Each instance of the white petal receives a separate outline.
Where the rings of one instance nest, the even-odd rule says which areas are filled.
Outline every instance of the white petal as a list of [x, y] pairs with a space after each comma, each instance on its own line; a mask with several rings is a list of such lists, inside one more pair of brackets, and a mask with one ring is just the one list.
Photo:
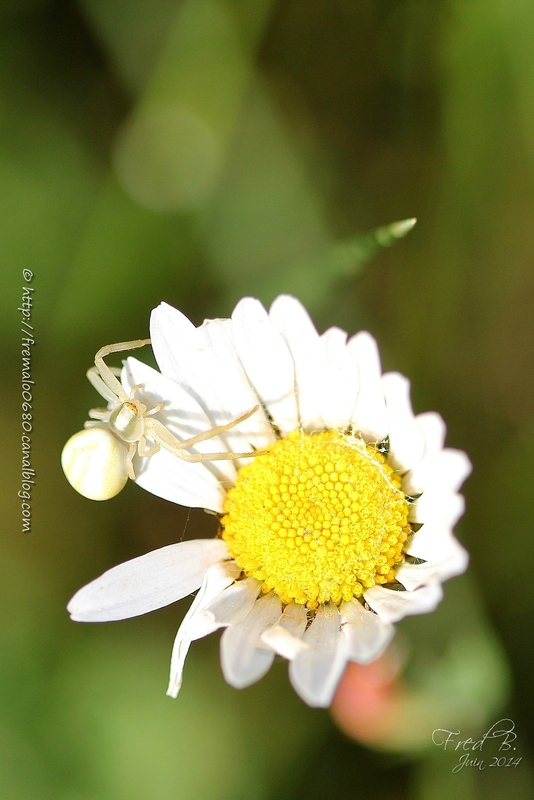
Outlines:
[[289, 672], [291, 682], [295, 690], [306, 703], [313, 707], [326, 707], [330, 705], [336, 688], [346, 665], [346, 657], [343, 638], [340, 633], [341, 618], [338, 609], [330, 603], [319, 608], [313, 621], [304, 634], [303, 640], [309, 647], [297, 654], [290, 663]]
[[[162, 374], [177, 382], [194, 396], [190, 382], [197, 383], [196, 366], [196, 329], [192, 322], [181, 312], [166, 303], [162, 303], [152, 311], [150, 323], [150, 334], [152, 347], [157, 363]], [[189, 383], [184, 377], [189, 374]]]
[[351, 420], [354, 430], [360, 432], [366, 441], [380, 441], [385, 438], [388, 432], [388, 419], [384, 396], [381, 383], [381, 367], [379, 351], [375, 340], [367, 331], [361, 331], [350, 339], [347, 346], [358, 366], [359, 382], [359, 391], [356, 404], [352, 414]]
[[262, 641], [270, 647], [277, 653], [290, 661], [302, 650], [309, 646], [301, 639], [307, 624], [307, 612], [305, 606], [294, 603], [291, 603], [286, 606], [282, 615], [275, 625], [265, 631], [262, 635]]
[[208, 509], [219, 513], [223, 512], [226, 493], [224, 488], [211, 471], [205, 468], [203, 464], [188, 464], [166, 450], [161, 450], [148, 458], [141, 459], [138, 457], [134, 459], [134, 468], [136, 472], [136, 483], [143, 488], [155, 495], [171, 502], [190, 507], [196, 507]]
[[440, 583], [433, 583], [413, 591], [398, 591], [387, 589], [381, 586], [374, 586], [364, 592], [364, 597], [369, 606], [376, 612], [383, 621], [393, 623], [409, 615], [428, 613], [436, 608], [444, 595]]
[[463, 451], [448, 448], [443, 450], [428, 454], [418, 465], [403, 477], [403, 490], [406, 494], [414, 495], [432, 488], [437, 490], [441, 488], [447, 491], [456, 492], [471, 472], [472, 468], [469, 458]]
[[252, 578], [239, 581], [227, 588], [205, 607], [203, 611], [195, 617], [194, 626], [188, 625], [187, 632], [191, 639], [200, 638], [220, 628], [239, 623], [245, 618], [252, 608], [261, 589], [261, 583]]
[[354, 359], [346, 345], [347, 334], [339, 328], [329, 328], [320, 338], [322, 357], [324, 362], [322, 384], [319, 388], [321, 400], [321, 415], [326, 427], [332, 429], [344, 430], [348, 427], [355, 407], [358, 394], [358, 370]]
[[463, 573], [467, 567], [469, 559], [468, 554], [449, 529], [437, 523], [426, 523], [415, 535], [412, 540], [406, 548], [408, 554], [425, 560], [426, 563], [418, 565], [404, 564], [397, 572], [397, 578], [408, 590], [412, 590], [433, 580], [444, 581], [455, 575]]
[[223, 540], [193, 540], [167, 546], [121, 564], [107, 571], [101, 576], [78, 591], [67, 606], [73, 620], [84, 622], [98, 622], [125, 619], [141, 615], [175, 602], [199, 588], [206, 572], [212, 564], [229, 557], [227, 548]]
[[405, 549], [408, 554], [432, 563], [437, 563], [454, 557], [458, 547], [461, 547], [449, 528], [441, 522], [428, 522], [422, 526], [420, 530], [416, 532], [411, 541], [407, 544]]
[[441, 583], [450, 578], [463, 573], [468, 568], [469, 556], [467, 552], [453, 536], [449, 535], [450, 540], [448, 544], [448, 556], [439, 561], [429, 561], [423, 564], [405, 564], [399, 568], [396, 575], [397, 579], [408, 591], [412, 591], [422, 586], [436, 581]]
[[361, 603], [354, 599], [341, 605], [340, 610], [342, 621], [342, 633], [346, 641], [347, 658], [353, 661], [364, 664], [376, 659], [383, 651], [394, 636], [395, 630], [392, 625], [384, 621], [376, 614], [365, 609]]
[[186, 657], [192, 640], [187, 634], [187, 630], [196, 616], [218, 595], [226, 588], [231, 585], [240, 574], [240, 569], [234, 561], [218, 562], [208, 569], [203, 582], [178, 631], [174, 642], [171, 659], [169, 684], [166, 695], [176, 698], [181, 687], [183, 670]]
[[[175, 381], [199, 402], [213, 425], [227, 424], [253, 408], [258, 402], [258, 397], [249, 383], [236, 352], [232, 336], [230, 320], [210, 320], [197, 329], [184, 315], [166, 304], [162, 304], [151, 313], [151, 334], [153, 350], [162, 373]], [[225, 449], [235, 453], [249, 451], [251, 443], [260, 448], [276, 438], [261, 407], [252, 417], [221, 436], [226, 445]]]
[[464, 513], [465, 507], [465, 502], [463, 496], [438, 488], [434, 487], [422, 493], [424, 494], [414, 502], [410, 504], [408, 517], [411, 522], [426, 523], [430, 522], [435, 523], [441, 523], [443, 527], [447, 527], [452, 528]]
[[296, 299], [287, 295], [281, 295], [272, 304], [269, 313], [270, 318], [283, 337], [291, 353], [294, 362], [297, 399], [299, 410], [299, 418], [301, 427], [309, 432], [324, 429], [324, 422], [321, 415], [321, 405], [319, 397], [319, 388], [322, 383], [321, 364], [321, 348], [319, 336], [304, 306]]
[[281, 601], [277, 596], [271, 593], [258, 599], [249, 613], [242, 622], [227, 628], [221, 639], [221, 663], [223, 674], [227, 683], [238, 689], [244, 688], [256, 682], [267, 673], [274, 659], [275, 653], [264, 645], [261, 638], [262, 633], [280, 617], [281, 609]]
[[414, 417], [425, 439], [425, 445], [426, 453], [428, 454], [442, 449], [444, 445], [446, 432], [446, 427], [443, 419], [437, 412], [425, 412]]
[[285, 628], [278, 623], [267, 630], [262, 636], [262, 641], [275, 652], [290, 661], [294, 659], [297, 654], [308, 647], [301, 638], [294, 636]]
[[293, 359], [283, 338], [259, 301], [252, 298], [244, 298], [237, 305], [232, 315], [233, 331], [237, 352], [251, 384], [283, 436], [299, 427], [298, 409], [295, 391], [295, 375]]
[[410, 385], [408, 380], [398, 373], [387, 373], [382, 378], [382, 385], [386, 402], [388, 417], [388, 430], [390, 441], [389, 463], [395, 468], [405, 471], [412, 468], [421, 461], [425, 453], [425, 440], [413, 414], [410, 398]]
[[[197, 401], [174, 381], [134, 358], [130, 357], [125, 363], [121, 379], [123, 385], [128, 393], [135, 386], [141, 384], [143, 388], [134, 396], [143, 402], [149, 411], [163, 400], [164, 408], [152, 417], [159, 421], [180, 441], [187, 439], [210, 430], [213, 426], [209, 418]], [[237, 474], [234, 464], [231, 460], [205, 462], [201, 465], [188, 463], [188, 468], [198, 472], [198, 467], [202, 466], [214, 474], [217, 479], [225, 481], [225, 485], [233, 487]], [[187, 450], [188, 453], [216, 453], [226, 451], [226, 446], [220, 437], [213, 437]], [[137, 459], [136, 465], [141, 473], [147, 459]]]
[[[232, 320], [208, 320], [197, 330], [201, 343], [204, 368], [217, 390], [217, 405], [213, 407], [212, 413], [217, 417], [217, 424], [224, 424], [233, 420], [246, 413], [259, 403], [259, 398], [248, 380], [246, 373], [239, 359], [233, 338]], [[261, 449], [276, 441], [276, 436], [262, 406], [248, 419], [229, 431], [224, 436], [233, 452], [243, 452], [250, 451], [252, 446], [257, 449]]]

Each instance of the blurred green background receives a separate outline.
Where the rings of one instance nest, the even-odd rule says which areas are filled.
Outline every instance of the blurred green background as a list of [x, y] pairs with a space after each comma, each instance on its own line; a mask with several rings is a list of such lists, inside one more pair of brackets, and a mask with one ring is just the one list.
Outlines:
[[[534, 585], [532, 580], [534, 339], [534, 5], [523, 0], [180, 0], [4, 0], [0, 5], [0, 218], [3, 415], [0, 673], [0, 796], [9, 800], [258, 800], [310, 798], [526, 798], [534, 795], [530, 750], [534, 737]], [[457, 531], [472, 555], [468, 575], [449, 582], [437, 613], [401, 622], [397, 638], [413, 699], [395, 739], [368, 748], [339, 733], [327, 711], [308, 710], [293, 693], [281, 661], [260, 684], [239, 693], [225, 685], [219, 669], [217, 636], [195, 643], [187, 663], [183, 691], [175, 702], [165, 696], [171, 642], [187, 602], [140, 619], [100, 626], [71, 624], [64, 608], [74, 590], [117, 562], [182, 538], [215, 534], [215, 520], [148, 495], [131, 483], [118, 498], [99, 505], [74, 494], [58, 466], [61, 447], [98, 401], [84, 374], [101, 344], [148, 336], [149, 311], [164, 298], [200, 324], [205, 316], [228, 316], [238, 298], [250, 293], [266, 303], [285, 290], [304, 299], [319, 327], [369, 328], [379, 340], [385, 365], [411, 377], [415, 411], [438, 409], [448, 422], [448, 444], [467, 450], [475, 467], [466, 488], [467, 512]], [[20, 306], [24, 269], [33, 270], [34, 381], [32, 533], [22, 535], [20, 502]], [[455, 762], [430, 742], [433, 727], [446, 727], [474, 738], [504, 715], [515, 720], [521, 764], [515, 769], [450, 771]], [[379, 252], [370, 230], [415, 215], [419, 224], [404, 240]]]

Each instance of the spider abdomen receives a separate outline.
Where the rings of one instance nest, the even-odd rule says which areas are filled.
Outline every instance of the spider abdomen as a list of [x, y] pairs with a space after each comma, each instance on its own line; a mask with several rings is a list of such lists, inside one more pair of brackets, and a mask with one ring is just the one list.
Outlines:
[[63, 450], [61, 460], [64, 473], [74, 489], [87, 498], [100, 501], [109, 499], [117, 495], [125, 485], [128, 479], [127, 451], [124, 444], [115, 437], [107, 427], [95, 426], [76, 433], [68, 441]]

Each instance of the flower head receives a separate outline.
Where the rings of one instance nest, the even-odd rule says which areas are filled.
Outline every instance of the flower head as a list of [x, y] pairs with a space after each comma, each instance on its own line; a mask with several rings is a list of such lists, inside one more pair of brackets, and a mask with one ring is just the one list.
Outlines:
[[70, 616], [77, 621], [118, 620], [146, 613], [199, 590], [175, 637], [168, 694], [176, 696], [181, 685], [183, 666], [191, 642], [223, 627], [221, 662], [226, 681], [240, 689], [266, 674], [277, 653], [290, 661], [290, 679], [297, 693], [311, 706], [328, 706], [348, 661], [369, 663], [381, 654], [394, 634], [393, 624], [405, 616], [432, 611], [442, 598], [442, 582], [466, 569], [468, 556], [451, 531], [465, 508], [458, 490], [471, 469], [465, 453], [444, 448], [445, 424], [437, 413], [412, 414], [408, 380], [396, 372], [382, 375], [377, 344], [367, 331], [348, 339], [346, 332], [333, 327], [320, 336], [299, 300], [280, 295], [267, 313], [259, 301], [247, 297], [239, 302], [230, 319], [207, 320], [197, 329], [183, 314], [163, 303], [151, 315], [151, 339], [161, 374], [131, 357], [126, 360], [121, 379], [126, 392], [136, 387], [148, 407], [162, 406], [156, 417], [176, 438], [183, 439], [228, 423], [259, 405], [258, 410], [238, 425], [195, 446], [192, 452], [247, 452], [254, 448], [268, 453], [235, 461], [185, 462], [165, 449], [134, 461], [136, 482], [152, 493], [185, 506], [206, 508], [220, 516], [220, 531], [217, 539], [188, 541], [165, 547], [117, 566], [80, 590], [69, 603]]

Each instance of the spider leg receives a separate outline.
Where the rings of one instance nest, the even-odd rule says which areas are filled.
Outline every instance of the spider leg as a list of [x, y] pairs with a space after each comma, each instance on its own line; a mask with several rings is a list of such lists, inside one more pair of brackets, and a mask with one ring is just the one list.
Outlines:
[[211, 436], [215, 436], [224, 433], [244, 421], [250, 417], [260, 408], [259, 404], [254, 406], [250, 411], [244, 414], [230, 422], [224, 425], [217, 426], [213, 428], [208, 432]]
[[104, 363], [104, 358], [112, 353], [135, 349], [142, 347], [150, 343], [150, 339], [144, 339], [118, 343], [104, 346], [95, 354], [95, 362], [96, 370], [99, 374], [104, 384], [120, 399], [124, 402], [129, 399], [124, 390], [121, 384], [110, 368]]
[[146, 449], [146, 438], [144, 435], [139, 438], [137, 452], [140, 457], [148, 457], [156, 453], [160, 450], [160, 445], [156, 442], [152, 448]]
[[[264, 450], [245, 453], [232, 453], [228, 452], [208, 454], [188, 454], [184, 452], [184, 448], [188, 448], [192, 445], [216, 435], [213, 431], [218, 431], [220, 427], [227, 429], [227, 426], [220, 426], [196, 437], [183, 441], [177, 440], [158, 420], [146, 420], [145, 427], [149, 435], [160, 445], [172, 453], [185, 461], [192, 462], [198, 462], [216, 460], [232, 460], [266, 454], [268, 451]], [[236, 423], [231, 423], [232, 427]], [[250, 416], [250, 413], [245, 416]]]
[[149, 411], [146, 412], [144, 416], [149, 416], [153, 415], [157, 413], [164, 407], [165, 403], [163, 400], [162, 402], [160, 402], [154, 407]]
[[110, 413], [108, 409], [92, 409], [88, 412], [90, 418], [94, 420], [100, 420], [107, 421]]
[[[201, 442], [226, 432], [247, 419], [258, 410], [259, 405], [256, 405], [252, 410], [230, 422], [223, 425], [216, 426], [202, 433], [188, 439], [179, 442], [179, 447], [187, 449]], [[240, 457], [238, 454], [236, 457]]]
[[96, 367], [92, 366], [86, 373], [88, 379], [99, 394], [107, 401], [113, 403], [117, 403], [117, 395], [102, 379]]
[[126, 462], [128, 470], [128, 475], [131, 480], [135, 480], [135, 473], [133, 467], [133, 458], [136, 452], [139, 443], [133, 442], [135, 443], [130, 444], [127, 456], [126, 457]]
[[242, 458], [249, 458], [268, 454], [269, 450], [261, 450], [243, 453], [234, 453], [226, 452], [206, 454], [190, 454], [186, 453], [182, 450], [178, 451], [170, 451], [172, 452], [186, 462], [196, 463], [205, 461], [226, 460], [234, 460]]

